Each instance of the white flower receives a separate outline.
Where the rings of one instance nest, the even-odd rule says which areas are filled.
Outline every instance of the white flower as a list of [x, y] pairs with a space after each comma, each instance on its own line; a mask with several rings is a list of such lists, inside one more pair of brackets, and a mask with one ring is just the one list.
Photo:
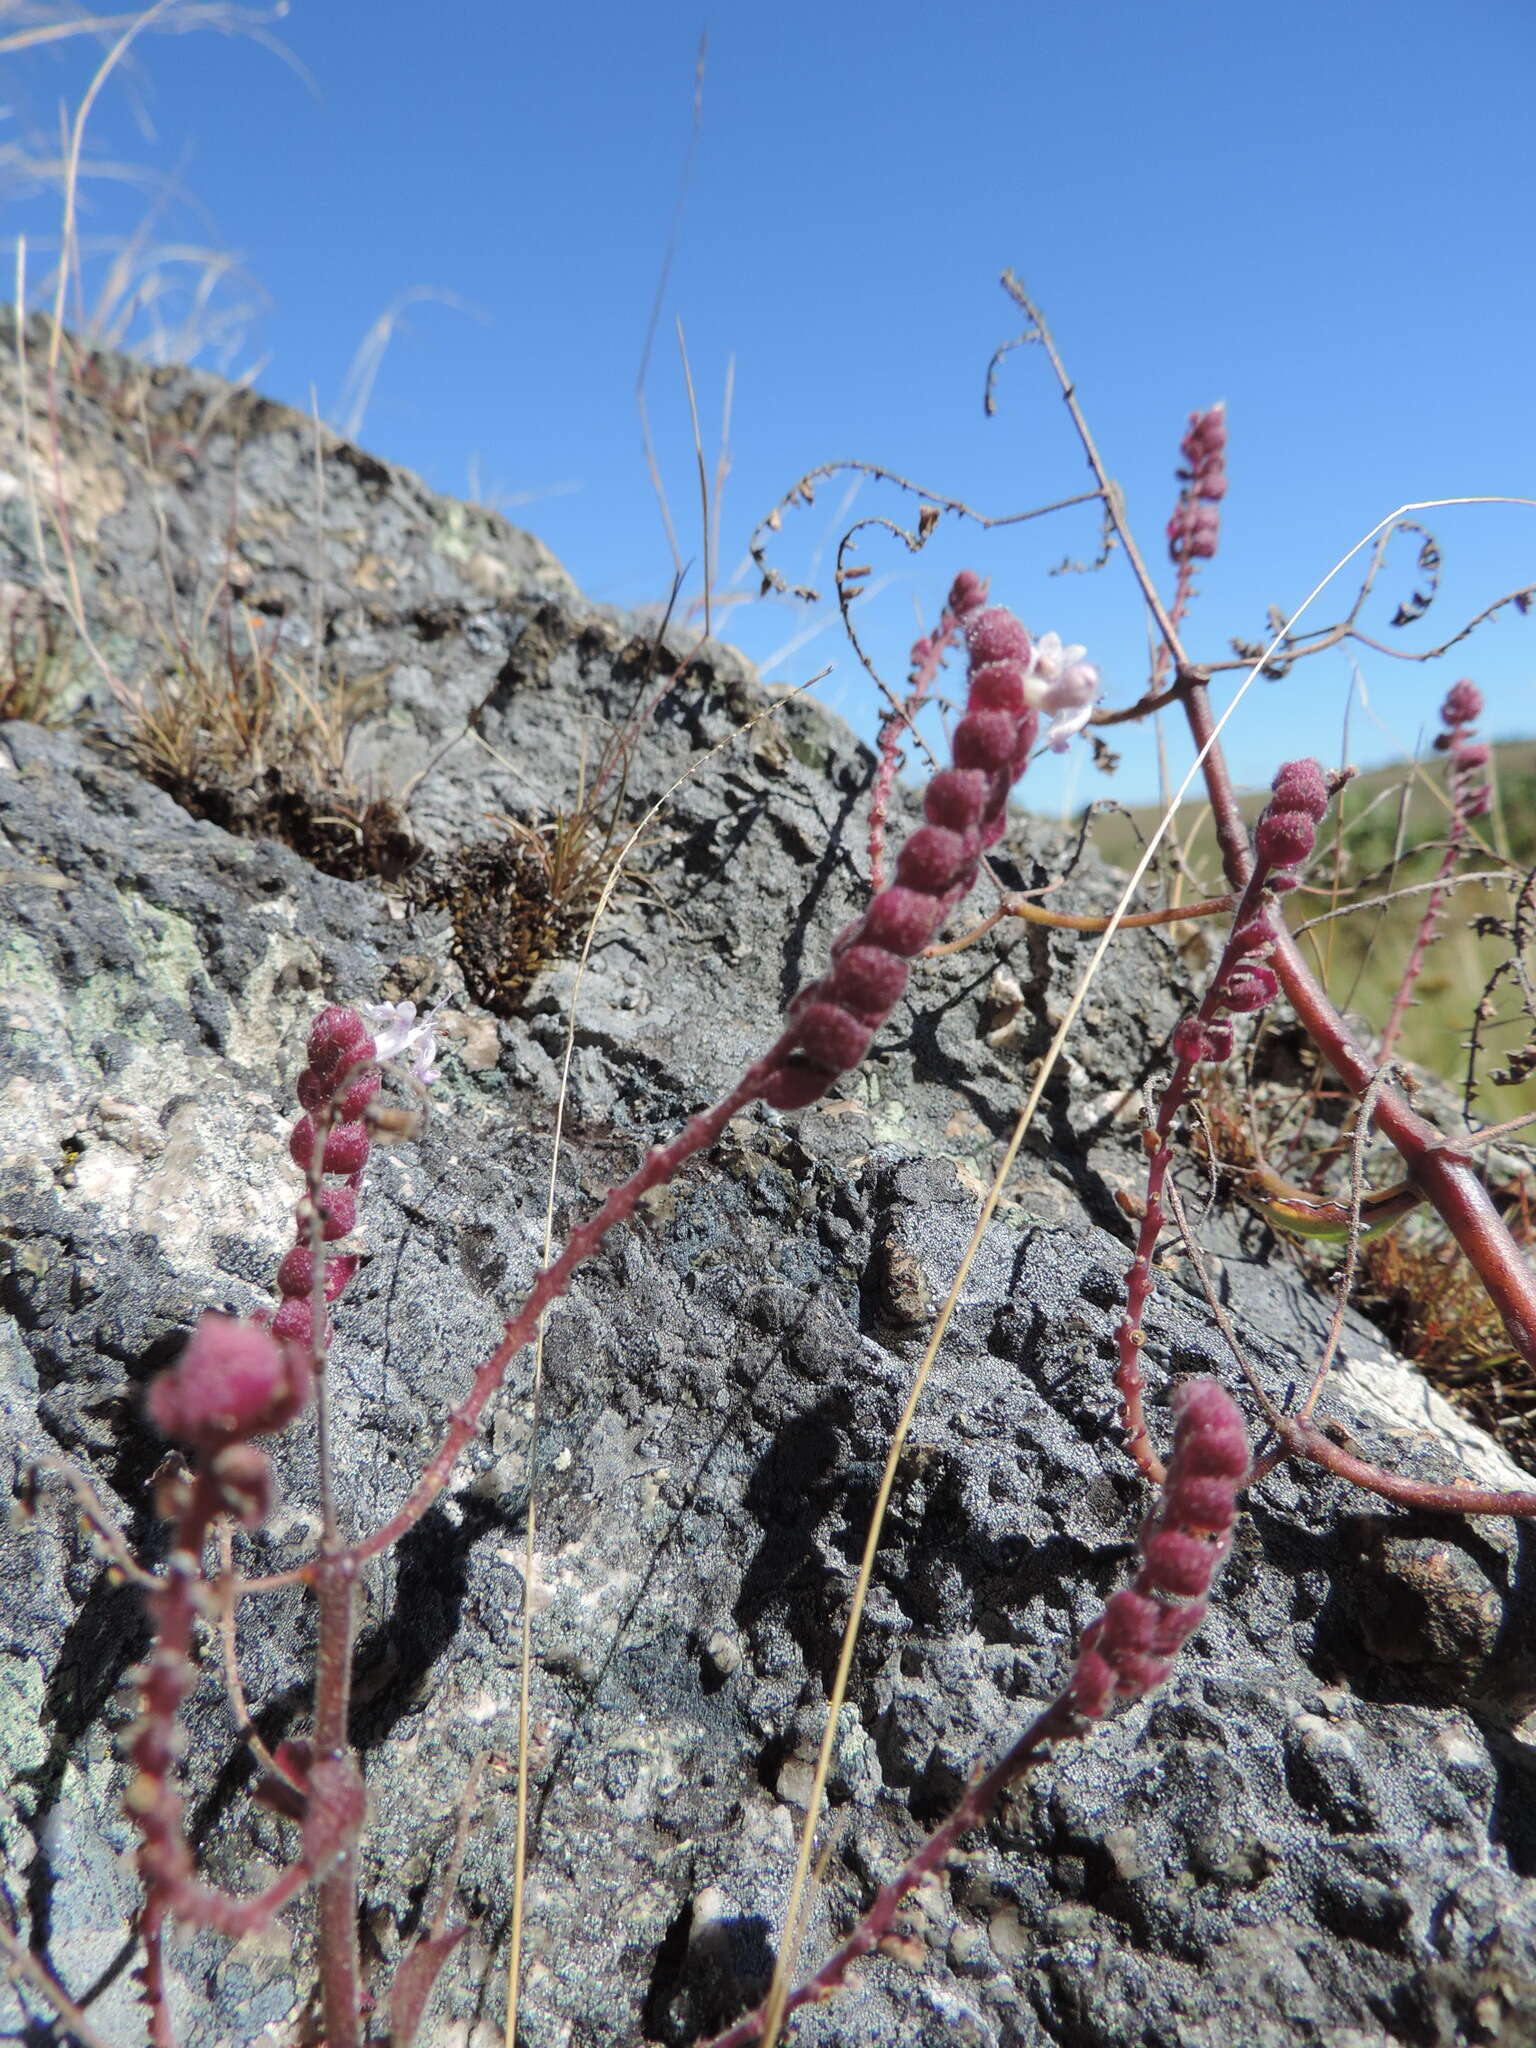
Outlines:
[[1101, 690], [1098, 669], [1081, 659], [1087, 650], [1081, 645], [1064, 646], [1058, 634], [1051, 630], [1035, 641], [1033, 661], [1025, 685], [1025, 698], [1032, 708], [1053, 714], [1045, 737], [1053, 751], [1064, 752], [1071, 738], [1088, 724]]
[[1053, 751], [1064, 752], [1071, 738], [1084, 729], [1090, 721], [1099, 693], [1098, 672], [1088, 664], [1081, 664], [1069, 672], [1053, 695], [1060, 695], [1072, 678], [1077, 677], [1076, 689], [1079, 693], [1073, 701], [1063, 703], [1059, 709], [1054, 703], [1046, 706], [1056, 713], [1046, 733], [1047, 742]]
[[360, 1004], [360, 1011], [374, 1033], [377, 1056], [381, 1063], [405, 1062], [413, 1079], [424, 1088], [436, 1079], [436, 1019], [443, 1005], [439, 1004], [418, 1020], [415, 1002]]
[[[1082, 644], [1064, 647], [1058, 633], [1051, 631], [1044, 634], [1035, 642], [1031, 678], [1038, 686], [1055, 684], [1067, 669], [1080, 662], [1087, 649]], [[1038, 698], [1027, 690], [1031, 702], [1041, 706], [1044, 701], [1043, 696]]]

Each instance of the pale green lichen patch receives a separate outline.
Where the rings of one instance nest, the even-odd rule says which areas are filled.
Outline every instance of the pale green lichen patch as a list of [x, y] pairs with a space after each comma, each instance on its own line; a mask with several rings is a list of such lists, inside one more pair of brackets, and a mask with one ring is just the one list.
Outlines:
[[202, 953], [193, 924], [182, 915], [158, 905], [149, 905], [139, 895], [117, 890], [118, 901], [139, 945], [145, 981], [156, 992], [186, 1003], [193, 978], [205, 972]]
[[[108, 1230], [152, 1230], [190, 1287], [206, 1288], [219, 1269], [217, 1241], [233, 1237], [279, 1253], [291, 1227], [285, 1134], [290, 1115], [283, 1072], [313, 1010], [317, 963], [287, 929], [273, 931], [230, 1022], [228, 1054], [243, 1069], [272, 1076], [269, 1102], [231, 1083], [228, 1065], [168, 1032], [145, 995], [187, 1006], [192, 985], [208, 973], [191, 921], [120, 892], [119, 903], [141, 949], [143, 968], [137, 977], [101, 971], [66, 989], [34, 939], [15, 934], [0, 952], [0, 1019], [42, 1055], [31, 1072], [12, 1077], [3, 1090], [1, 1158], [53, 1187], [66, 1205], [83, 1209]], [[137, 1043], [105, 1073], [93, 1047], [105, 1034]]]
[[0, 1022], [17, 1033], [40, 1032], [56, 1025], [64, 1011], [57, 978], [41, 946], [27, 933], [13, 931], [0, 948]]

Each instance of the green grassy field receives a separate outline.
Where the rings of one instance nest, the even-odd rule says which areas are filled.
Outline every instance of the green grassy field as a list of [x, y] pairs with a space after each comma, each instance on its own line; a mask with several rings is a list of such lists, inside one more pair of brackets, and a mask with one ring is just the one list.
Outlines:
[[[1361, 775], [1347, 788], [1305, 887], [1286, 901], [1292, 930], [1311, 924], [1304, 937], [1336, 1003], [1379, 1033], [1385, 1023], [1429, 895], [1398, 893], [1433, 880], [1439, 866], [1447, 815], [1441, 757], [1432, 754], [1422, 763], [1401, 763]], [[1511, 950], [1509, 940], [1476, 933], [1478, 918], [1509, 918], [1520, 880], [1536, 862], [1536, 740], [1519, 740], [1494, 748], [1495, 805], [1457, 865], [1461, 879], [1446, 900], [1399, 1042], [1402, 1053], [1459, 1087], [1466, 1082], [1472, 1017], [1489, 977]], [[1536, 1077], [1516, 1087], [1497, 1087], [1487, 1078], [1536, 1028], [1520, 1007], [1517, 985], [1507, 979], [1495, 998], [1497, 1022], [1488, 1028], [1475, 1105], [1479, 1117], [1493, 1122], [1536, 1107]], [[1223, 888], [1207, 804], [1190, 802], [1180, 808], [1171, 838], [1184, 852], [1184, 877], [1171, 858], [1144, 888], [1145, 902], [1194, 898]], [[1115, 865], [1129, 868], [1161, 813], [1156, 805], [1096, 816], [1090, 837], [1099, 852]], [[1245, 815], [1257, 817], [1267, 793], [1259, 790], [1244, 800]]]

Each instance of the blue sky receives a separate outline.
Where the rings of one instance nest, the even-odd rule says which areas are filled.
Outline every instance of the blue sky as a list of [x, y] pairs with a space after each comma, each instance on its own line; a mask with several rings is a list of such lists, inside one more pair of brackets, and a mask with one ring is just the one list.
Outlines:
[[[995, 280], [1011, 264], [1043, 303], [1149, 555], [1161, 570], [1177, 443], [1189, 408], [1227, 399], [1232, 443], [1223, 543], [1190, 628], [1193, 651], [1215, 657], [1299, 598], [1372, 523], [1403, 500], [1485, 491], [1536, 495], [1531, 78], [1536, 75], [1536, 18], [1527, 1], [1376, 4], [977, 5], [943, 20], [931, 6], [539, 6], [458, 0], [431, 13], [397, 0], [296, 0], [278, 29], [314, 86], [253, 42], [204, 33], [143, 38], [131, 81], [109, 86], [92, 120], [86, 155], [175, 175], [163, 232], [235, 252], [268, 301], [234, 351], [270, 394], [346, 420], [348, 371], [374, 322], [419, 287], [377, 369], [361, 439], [449, 492], [480, 495], [544, 537], [592, 597], [638, 607], [666, 595], [672, 560], [645, 461], [633, 392], [690, 143], [698, 38], [709, 32], [699, 129], [647, 380], [653, 435], [682, 549], [700, 580], [698, 481], [674, 323], [682, 319], [712, 465], [730, 364], [734, 398], [716, 587], [732, 586], [752, 523], [812, 464], [859, 455], [998, 513], [1083, 489], [1087, 474], [1042, 359], [1011, 357], [991, 422], [979, 403], [987, 355], [1019, 325]], [[1124, 567], [1053, 579], [1051, 563], [1094, 551], [1093, 522], [1082, 514], [986, 535], [946, 520], [920, 560], [877, 543], [864, 633], [884, 672], [898, 682], [917, 614], [930, 618], [956, 568], [977, 566], [1033, 626], [1088, 645], [1116, 702], [1137, 695], [1145, 674], [1145, 627]], [[1367, 654], [1360, 674], [1385, 732], [1357, 710], [1349, 752], [1366, 763], [1412, 743], [1458, 674], [1485, 686], [1492, 733], [1536, 731], [1536, 613], [1423, 670]], [[1338, 757], [1350, 664], [1332, 654], [1249, 696], [1230, 741], [1238, 775], [1263, 780], [1287, 752]], [[1536, 509], [1432, 514], [1448, 567], [1429, 622], [1443, 628], [1536, 573]], [[823, 622], [772, 674], [793, 683], [834, 662], [820, 693], [868, 733], [875, 697], [833, 623], [777, 602], [732, 609], [727, 633], [761, 661]], [[83, 84], [93, 53], [77, 42], [8, 62], [4, 140], [45, 132]], [[1106, 785], [1081, 754], [1046, 767], [1026, 794], [1043, 807], [1155, 791], [1151, 737], [1122, 727], [1123, 772]], [[787, 519], [777, 560], [798, 581], [838, 529], [840, 489]], [[143, 214], [143, 188], [93, 179], [85, 232], [110, 242]], [[46, 242], [58, 209], [12, 180], [0, 188], [9, 231]], [[1373, 615], [1378, 631], [1412, 582], [1410, 553]], [[902, 508], [868, 485], [845, 517]]]

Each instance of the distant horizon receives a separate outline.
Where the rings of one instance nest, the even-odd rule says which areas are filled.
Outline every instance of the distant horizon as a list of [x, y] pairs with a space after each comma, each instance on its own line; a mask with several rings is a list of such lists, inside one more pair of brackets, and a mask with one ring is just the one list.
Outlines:
[[[1536, 284], [1520, 258], [1536, 184], [1524, 85], [1536, 56], [1536, 16], [1498, 0], [1447, 22], [1424, 0], [1340, 10], [1305, 0], [1273, 20], [1198, 0], [1168, 16], [1109, 0], [1093, 16], [982, 4], [944, 25], [907, 0], [852, 37], [804, 0], [783, 0], [771, 44], [735, 15], [713, 24], [701, 69], [698, 15], [597, 5], [559, 18], [467, 0], [425, 34], [404, 0], [296, 2], [275, 27], [301, 71], [239, 36], [144, 34], [92, 113], [81, 198], [87, 306], [123, 259], [117, 299], [140, 346], [187, 315], [203, 362], [250, 369], [261, 392], [304, 411], [314, 390], [331, 423], [444, 494], [486, 502], [551, 547], [588, 599], [636, 611], [665, 601], [674, 561], [643, 447], [635, 384], [643, 361], [654, 452], [694, 598], [704, 555], [693, 415], [712, 487], [729, 397], [729, 457], [716, 564], [717, 633], [789, 687], [834, 664], [816, 695], [871, 739], [881, 703], [830, 612], [759, 599], [745, 544], [754, 523], [812, 465], [853, 454], [998, 514], [1082, 491], [1088, 472], [1039, 349], [1004, 358], [991, 421], [979, 404], [987, 358], [1020, 327], [996, 280], [1011, 261], [1042, 304], [1161, 590], [1172, 590], [1163, 538], [1186, 415], [1226, 397], [1231, 439], [1221, 541], [1188, 627], [1193, 658], [1223, 659], [1404, 500], [1501, 492], [1536, 498], [1536, 431], [1526, 338], [1536, 325]], [[1146, 618], [1122, 560], [1091, 577], [1052, 575], [1053, 564], [1097, 553], [1098, 520], [1082, 510], [988, 533], [946, 518], [922, 555], [871, 531], [861, 633], [892, 688], [957, 569], [975, 567], [1035, 631], [1085, 644], [1118, 706], [1145, 687]], [[1536, 730], [1536, 620], [1508, 612], [1441, 661], [1421, 666], [1337, 650], [1252, 689], [1226, 739], [1234, 775], [1258, 787], [1288, 752], [1338, 759], [1352, 681], [1370, 698], [1349, 713], [1351, 756], [1366, 767], [1421, 751], [1449, 683], [1469, 674], [1485, 689], [1488, 735], [1515, 740]], [[76, 105], [101, 49], [77, 38], [12, 57], [0, 155], [8, 233], [28, 236], [34, 291], [57, 243], [57, 109]], [[1424, 622], [1401, 636], [1387, 622], [1417, 584], [1413, 545], [1400, 542], [1369, 615], [1376, 638], [1422, 645], [1536, 575], [1536, 510], [1480, 506], [1427, 515], [1445, 553], [1440, 596]], [[1080, 744], [1032, 769], [1026, 800], [1059, 816], [1102, 794], [1140, 804], [1158, 789], [1152, 731], [1123, 725], [1105, 733], [1124, 765], [1106, 780]], [[825, 585], [840, 525], [871, 514], [910, 519], [917, 501], [838, 479], [785, 521], [774, 560], [790, 579]], [[1189, 758], [1181, 720], [1164, 730], [1176, 777]], [[1332, 592], [1305, 624], [1338, 616]]]

